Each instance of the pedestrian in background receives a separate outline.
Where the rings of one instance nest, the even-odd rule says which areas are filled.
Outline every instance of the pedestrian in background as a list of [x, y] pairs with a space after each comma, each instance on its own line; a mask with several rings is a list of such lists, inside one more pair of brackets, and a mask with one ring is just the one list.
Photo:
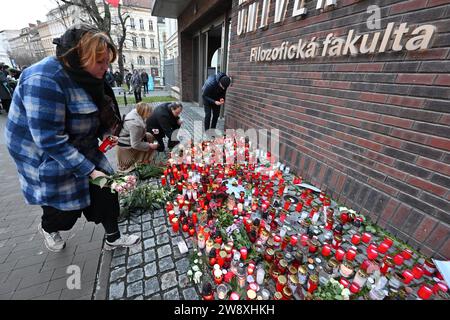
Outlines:
[[[224, 105], [226, 92], [231, 82], [231, 79], [225, 73], [219, 72], [215, 75], [212, 75], [207, 79], [202, 88], [202, 95], [205, 113], [205, 131], [211, 128], [215, 129], [217, 124], [218, 119], [220, 114], [220, 108]], [[212, 123], [211, 120], [211, 113], [212, 115]]]
[[142, 97], [141, 93], [142, 87], [142, 80], [138, 70], [134, 70], [133, 73], [133, 75], [131, 79], [131, 86], [133, 90], [135, 98], [136, 103], [138, 103], [142, 101]]
[[149, 82], [149, 76], [145, 71], [144, 69], [141, 74], [141, 76], [144, 88], [144, 95], [147, 94], [148, 94], [149, 88], [148, 86]]
[[149, 103], [139, 102], [136, 107], [126, 115], [123, 126], [119, 136], [117, 155], [118, 163], [118, 171], [127, 172], [133, 170], [136, 164], [143, 163], [150, 163], [154, 155], [154, 151], [158, 148], [159, 144], [152, 142], [155, 140], [152, 134], [148, 133], [146, 129], [146, 120], [151, 116], [153, 109]]
[[[117, 192], [111, 192], [110, 188], [101, 188], [88, 181], [92, 179], [113, 174], [114, 172], [105, 155], [99, 150], [99, 141], [112, 134], [115, 125], [120, 119], [120, 114], [112, 88], [108, 84], [105, 77], [108, 66], [117, 58], [117, 50], [107, 35], [96, 28], [86, 25], [80, 25], [67, 30], [61, 38], [53, 40], [57, 44], [56, 57], [48, 57], [29, 67], [23, 72], [15, 92], [5, 131], [8, 150], [16, 164], [23, 193], [28, 204], [42, 206], [43, 213], [39, 231], [44, 237], [44, 243], [50, 251], [58, 252], [64, 249], [65, 243], [59, 232], [71, 230], [82, 213], [87, 220], [97, 224], [101, 223], [106, 231], [106, 249], [133, 246], [141, 240], [138, 236], [121, 234], [118, 227], [118, 219], [120, 212], [119, 200]], [[117, 136], [112, 140], [117, 144]]]
[[129, 72], [127, 72], [125, 79], [127, 87], [128, 87], [128, 92], [131, 93], [131, 82], [132, 74]]
[[8, 71], [9, 67], [5, 65], [1, 65], [3, 66], [0, 66], [0, 97], [3, 111], [9, 112], [9, 109], [11, 104], [13, 93], [13, 88], [11, 88], [11, 84], [9, 78], [8, 80], [9, 75], [7, 69]]

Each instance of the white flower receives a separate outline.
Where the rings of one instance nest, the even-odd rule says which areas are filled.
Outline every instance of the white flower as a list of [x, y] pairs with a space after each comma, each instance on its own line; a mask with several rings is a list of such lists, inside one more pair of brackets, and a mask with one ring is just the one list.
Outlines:
[[197, 285], [200, 281], [200, 279], [202, 275], [202, 272], [198, 271], [194, 274], [194, 281]]
[[198, 259], [195, 259], [194, 262], [194, 264], [198, 264]]
[[199, 271], [199, 267], [196, 265], [195, 264], [192, 268], [192, 269], [194, 272], [198, 272]]
[[193, 274], [193, 271], [191, 270], [190, 269], [187, 273], [187, 274], [190, 278]]
[[118, 183], [114, 182], [111, 184], [111, 188], [115, 190], [116, 190], [117, 184]]
[[347, 288], [343, 289], [343, 290], [341, 294], [345, 297], [345, 296], [349, 297], [350, 293], [349, 289]]
[[341, 284], [339, 284], [340, 289], [343, 290], [344, 288], [345, 287]]

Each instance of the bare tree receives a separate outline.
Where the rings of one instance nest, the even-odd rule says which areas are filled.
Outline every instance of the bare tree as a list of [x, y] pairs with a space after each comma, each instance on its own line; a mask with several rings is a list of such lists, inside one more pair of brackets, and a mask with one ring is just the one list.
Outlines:
[[99, 29], [107, 34], [113, 43], [115, 43], [118, 50], [118, 59], [119, 71], [122, 77], [124, 76], [123, 48], [127, 33], [126, 23], [129, 18], [129, 14], [123, 11], [120, 3], [117, 8], [117, 13], [119, 21], [116, 25], [119, 27], [119, 34], [118, 41], [115, 41], [112, 36], [111, 31], [112, 22], [110, 5], [105, 0], [101, 1], [91, 0], [58, 0], [67, 5], [72, 5], [78, 7], [89, 16], [95, 26]]
[[31, 52], [27, 50], [11, 50], [13, 51], [8, 51], [8, 56], [14, 60], [15, 62], [20, 68], [24, 66], [29, 66], [39, 61], [43, 58], [42, 56], [34, 55]]
[[[69, 5], [63, 3], [59, 0], [55, 0], [55, 1], [57, 5], [57, 12], [59, 13], [60, 17], [60, 19], [58, 19], [64, 26], [67, 30], [70, 26], [69, 13], [68, 11]], [[52, 12], [52, 16], [56, 18], [56, 14]]]

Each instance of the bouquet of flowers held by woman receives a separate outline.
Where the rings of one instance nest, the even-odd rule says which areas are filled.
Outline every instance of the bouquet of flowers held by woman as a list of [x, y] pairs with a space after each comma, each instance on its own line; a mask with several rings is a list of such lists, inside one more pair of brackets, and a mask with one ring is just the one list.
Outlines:
[[120, 194], [126, 194], [132, 191], [136, 188], [137, 180], [134, 175], [120, 176], [122, 175], [114, 175], [112, 176], [107, 176], [99, 177], [95, 179], [91, 179], [90, 182], [95, 185], [97, 185], [101, 188], [108, 187], [110, 188], [112, 193], [116, 192]]

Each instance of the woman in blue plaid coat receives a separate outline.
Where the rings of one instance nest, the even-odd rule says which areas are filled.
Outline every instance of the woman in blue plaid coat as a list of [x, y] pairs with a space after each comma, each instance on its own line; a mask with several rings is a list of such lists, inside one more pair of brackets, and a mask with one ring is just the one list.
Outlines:
[[13, 96], [6, 128], [6, 136], [8, 149], [16, 164], [22, 189], [27, 203], [41, 206], [43, 210], [42, 221], [38, 228], [43, 235], [46, 247], [52, 251], [61, 251], [66, 245], [59, 232], [70, 230], [83, 212], [87, 220], [97, 223], [102, 223], [106, 232], [106, 248], [110, 249], [122, 246], [131, 246], [141, 241], [137, 235], [121, 235], [118, 227], [119, 205], [117, 193], [111, 193], [109, 188], [101, 188], [89, 183], [89, 179], [112, 174], [113, 170], [103, 153], [98, 150], [99, 140], [112, 134], [111, 130], [120, 118], [120, 113], [112, 90], [105, 80], [105, 74], [111, 62], [115, 60], [117, 51], [107, 35], [89, 26], [84, 25], [68, 29], [62, 37], [53, 42], [58, 45], [56, 57], [48, 57], [24, 71]]

